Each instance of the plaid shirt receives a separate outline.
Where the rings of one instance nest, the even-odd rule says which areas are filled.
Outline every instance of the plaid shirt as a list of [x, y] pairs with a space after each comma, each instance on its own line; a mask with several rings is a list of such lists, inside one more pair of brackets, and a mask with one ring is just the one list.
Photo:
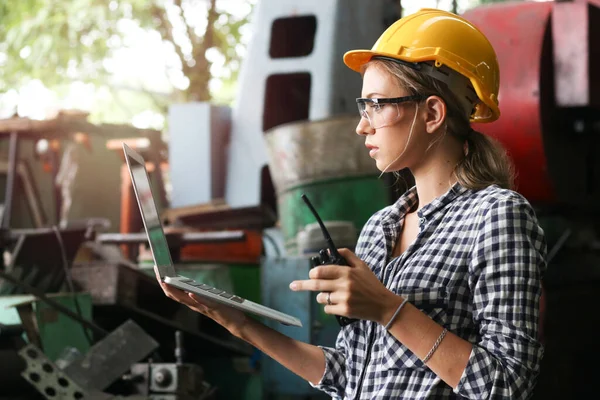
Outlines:
[[447, 385], [416, 356], [380, 325], [371, 321], [359, 321], [342, 328], [336, 342], [336, 348], [322, 347], [326, 358], [326, 369], [320, 383], [314, 386], [335, 398], [354, 399], [441, 399], [457, 398], [480, 399], [522, 399], [530, 396], [538, 374], [544, 347], [537, 341], [539, 302], [541, 291], [541, 277], [545, 269], [546, 246], [543, 232], [529, 203], [517, 193], [494, 186], [475, 192], [456, 184], [451, 190], [418, 211], [420, 229], [416, 240], [401, 256], [390, 259], [406, 214], [418, 204], [416, 188], [408, 191], [394, 204], [374, 214], [363, 228], [355, 252], [373, 271], [388, 289], [405, 298], [439, 324], [474, 345], [468, 363], [456, 390]]

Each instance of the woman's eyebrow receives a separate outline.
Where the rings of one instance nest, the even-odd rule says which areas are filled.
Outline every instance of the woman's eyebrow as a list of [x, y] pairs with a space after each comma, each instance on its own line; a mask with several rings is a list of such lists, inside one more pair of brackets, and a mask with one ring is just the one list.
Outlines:
[[365, 96], [362, 97], [365, 98], [371, 98], [376, 96], [380, 97], [384, 97], [386, 96], [380, 93], [374, 92], [373, 92], [371, 93], [370, 93]]

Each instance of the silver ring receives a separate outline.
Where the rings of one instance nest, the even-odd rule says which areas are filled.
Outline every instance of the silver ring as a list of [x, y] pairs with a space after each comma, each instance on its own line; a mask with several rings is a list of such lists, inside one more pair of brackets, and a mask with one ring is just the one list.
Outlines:
[[327, 299], [327, 303], [328, 305], [332, 305], [330, 298], [331, 292], [328, 292]]

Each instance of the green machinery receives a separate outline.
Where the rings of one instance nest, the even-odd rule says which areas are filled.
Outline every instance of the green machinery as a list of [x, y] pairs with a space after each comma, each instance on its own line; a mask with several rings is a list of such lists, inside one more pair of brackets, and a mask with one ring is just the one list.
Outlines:
[[[86, 334], [82, 325], [32, 295], [31, 294], [14, 295], [0, 296], [0, 323], [7, 325], [24, 325], [27, 342], [32, 342], [42, 349], [49, 359], [55, 361], [65, 354], [65, 350], [76, 349], [79, 353], [84, 354], [88, 351], [92, 343], [88, 339], [92, 335], [91, 331]], [[81, 312], [82, 319], [92, 320], [92, 301], [89, 293], [57, 293], [48, 295], [53, 300], [59, 303], [75, 313]], [[75, 306], [77, 301], [79, 307]]]
[[315, 222], [315, 218], [300, 197], [303, 193], [307, 195], [327, 226], [327, 221], [350, 221], [358, 232], [373, 213], [389, 204], [390, 198], [390, 189], [384, 180], [380, 178], [374, 162], [369, 156], [364, 144], [364, 139], [355, 134], [355, 128], [358, 121], [355, 116], [345, 116], [325, 120], [293, 123], [281, 125], [266, 132], [266, 140], [269, 152], [269, 167], [277, 194], [280, 222], [287, 253], [291, 255], [298, 254], [298, 234], [307, 225]]

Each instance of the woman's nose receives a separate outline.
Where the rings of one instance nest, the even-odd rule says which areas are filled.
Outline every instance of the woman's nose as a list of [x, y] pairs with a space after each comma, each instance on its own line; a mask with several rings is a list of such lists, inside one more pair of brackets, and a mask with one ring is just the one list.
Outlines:
[[361, 116], [361, 119], [360, 119], [356, 128], [356, 133], [359, 135], [366, 135], [374, 133], [374, 131], [371, 127], [369, 122], [367, 118]]

